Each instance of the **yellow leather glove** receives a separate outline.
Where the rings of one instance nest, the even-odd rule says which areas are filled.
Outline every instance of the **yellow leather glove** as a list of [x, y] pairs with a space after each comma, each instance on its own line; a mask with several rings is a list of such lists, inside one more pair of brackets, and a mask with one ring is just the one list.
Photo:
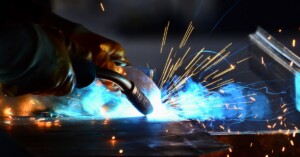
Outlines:
[[[70, 38], [76, 43], [79, 44], [82, 48], [90, 51], [90, 53], [88, 56], [86, 52], [82, 51], [72, 54], [70, 54], [71, 58], [80, 56], [84, 58], [90, 58], [93, 63], [97, 66], [101, 68], [109, 69], [124, 75], [124, 71], [123, 71], [122, 67], [125, 66], [129, 65], [129, 62], [127, 58], [126, 59], [126, 54], [124, 50], [120, 44], [114, 41], [92, 33], [84, 33], [82, 34], [74, 35]], [[105, 80], [101, 80], [102, 83], [107, 86], [107, 88], [113, 91], [115, 91], [119, 89], [120, 88], [113, 83], [109, 81]], [[86, 54], [87, 55], [82, 55], [78, 54], [81, 52], [82, 54], [82, 52]]]

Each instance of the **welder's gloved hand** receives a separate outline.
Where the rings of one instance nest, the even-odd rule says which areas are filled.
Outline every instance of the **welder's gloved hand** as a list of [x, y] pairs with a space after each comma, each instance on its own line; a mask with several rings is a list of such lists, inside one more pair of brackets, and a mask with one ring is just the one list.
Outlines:
[[[109, 69], [124, 75], [124, 71], [123, 71], [122, 67], [125, 66], [129, 65], [129, 62], [127, 58], [124, 50], [120, 44], [114, 41], [95, 34], [93, 33], [79, 33], [77, 34], [73, 34], [71, 38], [77, 43], [82, 46], [82, 47], [91, 51], [92, 53], [92, 62], [97, 66], [101, 68]], [[104, 85], [109, 89], [113, 91], [115, 91], [120, 90], [118, 86], [112, 82], [105, 80], [101, 80]]]
[[[100, 53], [98, 55], [96, 59], [96, 65], [102, 68], [104, 68], [112, 70], [121, 74], [124, 75], [123, 71], [122, 66], [125, 66], [129, 64], [127, 59], [125, 57], [125, 52], [123, 48], [122, 48], [120, 44], [116, 43], [108, 42], [110, 43], [102, 43], [99, 45], [100, 49]], [[102, 83], [107, 86], [106, 87], [112, 91], [116, 91], [119, 90], [119, 87], [115, 84], [112, 82], [106, 80], [102, 80]]]
[[[28, 94], [49, 95], [63, 96], [71, 92], [76, 87], [78, 88], [88, 86], [95, 78], [95, 65], [104, 68], [110, 69], [119, 72], [120, 67], [128, 64], [124, 51], [119, 44], [115, 42], [95, 34], [80, 38], [75, 38], [67, 37], [58, 29], [50, 27], [37, 25], [25, 24], [10, 24], [2, 30], [0, 52], [4, 57], [0, 58], [0, 82], [3, 93], [9, 96], [16, 96]], [[117, 86], [110, 83], [104, 83], [112, 90], [117, 90]]]

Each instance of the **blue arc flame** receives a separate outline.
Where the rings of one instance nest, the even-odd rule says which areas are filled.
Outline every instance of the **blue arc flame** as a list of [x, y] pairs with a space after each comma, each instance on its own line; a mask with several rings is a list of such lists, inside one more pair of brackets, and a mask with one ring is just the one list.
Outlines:
[[[264, 119], [270, 111], [267, 98], [260, 92], [245, 88], [241, 85], [232, 83], [221, 88], [217, 91], [209, 91], [201, 84], [189, 79], [186, 83], [183, 88], [177, 91], [175, 96], [170, 97], [168, 102], [162, 103], [161, 100], [161, 94], [156, 91], [144, 93], [150, 100], [154, 107], [154, 112], [146, 117], [150, 121], [175, 121], [187, 119], [208, 120], [214, 120], [235, 119], [239, 121], [242, 121], [249, 118]], [[109, 91], [105, 87], [94, 82], [89, 86], [85, 88], [77, 90], [68, 99], [68, 105], [60, 105], [55, 108], [56, 113], [79, 118], [86, 116], [92, 116], [96, 118], [103, 119], [107, 118], [111, 119], [144, 116], [136, 110], [130, 103], [125, 96], [120, 93], [114, 93]]]
[[181, 90], [176, 92], [176, 98], [171, 98], [171, 104], [173, 99], [174, 99], [177, 109], [173, 110], [178, 115], [187, 119], [208, 120], [216, 120], [235, 119], [241, 121], [252, 118], [261, 119], [265, 118], [270, 112], [270, 106], [267, 97], [260, 92], [244, 88], [244, 87], [238, 84], [232, 83], [225, 86], [219, 89], [219, 91], [210, 91], [201, 84], [195, 82], [190, 79]]
[[144, 116], [136, 110], [130, 103], [125, 96], [120, 93], [115, 93], [110, 91], [102, 85], [99, 85], [96, 81], [89, 86], [82, 89], [78, 89], [73, 93], [69, 96], [68, 100], [67, 105], [58, 105], [55, 109], [56, 113], [73, 117], [77, 117], [79, 118], [85, 116], [94, 116], [98, 118], [116, 118], [133, 117]]

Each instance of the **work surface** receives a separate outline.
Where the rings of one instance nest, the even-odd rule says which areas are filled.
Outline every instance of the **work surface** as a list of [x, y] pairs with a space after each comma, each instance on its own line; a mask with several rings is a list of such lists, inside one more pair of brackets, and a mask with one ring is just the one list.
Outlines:
[[126, 156], [137, 155], [141, 156], [150, 155], [148, 156], [166, 155], [170, 156], [175, 155], [188, 155], [197, 156], [201, 154], [227, 149], [229, 146], [218, 141], [213, 137], [188, 121], [182, 122], [148, 122], [143, 118], [132, 118], [113, 120], [79, 120], [64, 118], [60, 120], [28, 117], [16, 117], [12, 119], [1, 119], [1, 153], [7, 156], [23, 155], [32, 156], [98, 156], [107, 155], [111, 156], [122, 155]]
[[0, 143], [1, 156], [101, 156], [200, 156], [208, 157], [241, 156], [297, 156], [300, 152], [299, 141], [300, 143], [300, 136], [287, 130], [280, 131], [262, 131], [258, 132], [252, 131], [236, 132], [206, 132], [196, 123], [191, 121], [171, 122], [148, 122], [144, 117], [108, 120], [98, 120], [89, 118], [80, 120], [69, 118], [61, 118], [61, 119], [37, 117], [15, 117], [13, 118], [1, 118]]

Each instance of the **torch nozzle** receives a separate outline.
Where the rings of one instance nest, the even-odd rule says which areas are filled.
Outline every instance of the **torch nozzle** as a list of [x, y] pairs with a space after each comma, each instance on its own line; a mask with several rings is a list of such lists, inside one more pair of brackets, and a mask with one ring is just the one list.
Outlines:
[[133, 82], [127, 79], [122, 75], [109, 69], [97, 68], [97, 75], [96, 73], [97, 78], [109, 80], [117, 84], [121, 87], [122, 91], [127, 97], [128, 99], [137, 110], [145, 115], [152, 113], [153, 109], [153, 107], [151, 103], [147, 97], [137, 88]]

